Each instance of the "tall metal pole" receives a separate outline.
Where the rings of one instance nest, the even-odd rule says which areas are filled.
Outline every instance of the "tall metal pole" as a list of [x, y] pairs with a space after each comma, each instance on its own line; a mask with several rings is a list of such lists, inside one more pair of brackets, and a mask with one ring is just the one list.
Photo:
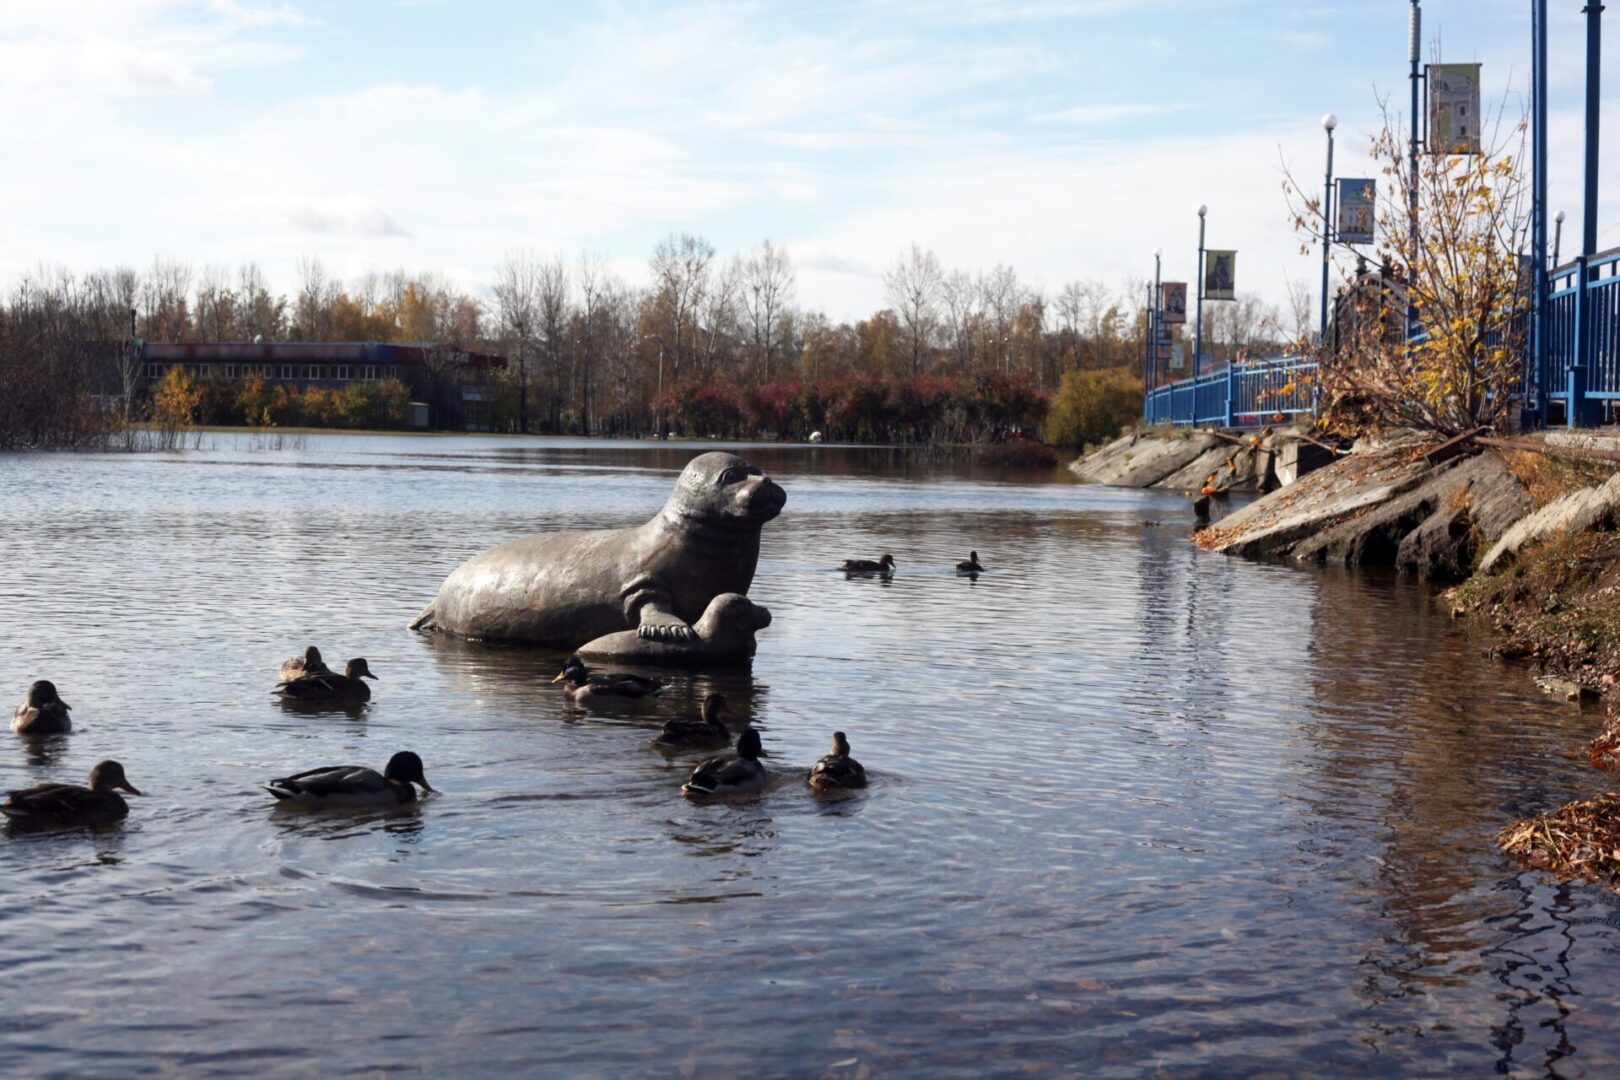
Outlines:
[[1151, 352], [1157, 365], [1159, 353], [1158, 345], [1160, 334], [1162, 315], [1161, 309], [1162, 301], [1162, 289], [1161, 272], [1162, 250], [1155, 250], [1155, 281], [1152, 299], [1152, 306], [1153, 316], [1152, 325]]
[[[1547, 255], [1548, 147], [1547, 114], [1547, 0], [1532, 0], [1532, 255], [1533, 259], [1530, 328], [1529, 373], [1535, 388], [1533, 400], [1527, 392], [1523, 397], [1524, 405], [1534, 410], [1534, 424], [1546, 426], [1548, 408], [1549, 354], [1546, 320], [1546, 309], [1548, 290]], [[1559, 230], [1563, 222], [1560, 213]]]
[[1421, 50], [1421, 0], [1411, 0], [1409, 31], [1409, 49], [1411, 100], [1409, 154], [1409, 185], [1408, 200], [1410, 249], [1407, 272], [1407, 294], [1406, 337], [1409, 342], [1415, 332], [1417, 315], [1414, 299], [1419, 251], [1419, 210], [1418, 169], [1421, 125], [1420, 110], [1420, 82], [1423, 77], [1420, 70]]
[[1582, 246], [1577, 265], [1576, 332], [1571, 383], [1571, 425], [1596, 420], [1596, 409], [1586, 399], [1595, 351], [1594, 308], [1589, 291], [1592, 258], [1596, 254], [1600, 136], [1601, 18], [1605, 5], [1598, 2], [1588, 2], [1585, 7], [1587, 35], [1585, 126], [1585, 161]]
[[1333, 233], [1332, 215], [1333, 203], [1333, 171], [1334, 131], [1337, 125], [1337, 117], [1330, 113], [1324, 117], [1322, 122], [1327, 134], [1327, 148], [1324, 196], [1322, 206], [1322, 270], [1318, 346], [1324, 347], [1328, 319], [1329, 293], [1330, 249]]
[[1560, 210], [1554, 217], [1555, 226], [1552, 257], [1550, 267], [1555, 269], [1560, 264], [1561, 250], [1561, 235], [1564, 222], [1566, 218], [1564, 211]]
[[1196, 379], [1202, 354], [1202, 313], [1205, 285], [1205, 227], [1208, 208], [1206, 204], [1198, 207], [1199, 227], [1199, 234], [1197, 268], [1197, 295], [1195, 319], [1195, 338], [1192, 368], [1194, 378]]

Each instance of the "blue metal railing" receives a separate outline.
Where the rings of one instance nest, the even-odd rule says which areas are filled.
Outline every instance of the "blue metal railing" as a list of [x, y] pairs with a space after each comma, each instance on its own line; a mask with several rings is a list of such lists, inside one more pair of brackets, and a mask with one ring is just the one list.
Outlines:
[[[1559, 406], [1565, 418], [1572, 415], [1572, 394], [1579, 394], [1574, 413], [1580, 415], [1579, 405], [1620, 401], [1620, 253], [1619, 249], [1589, 259], [1585, 270], [1587, 282], [1583, 297], [1579, 284], [1581, 266], [1578, 261], [1550, 272], [1545, 328], [1548, 339], [1547, 399]], [[1315, 362], [1296, 356], [1285, 356], [1219, 369], [1153, 388], [1144, 395], [1144, 418], [1147, 422], [1192, 426], [1256, 427], [1283, 418], [1315, 414]], [[1579, 379], [1573, 377], [1579, 304], [1590, 304], [1592, 344], [1589, 370]], [[1537, 400], [1539, 373], [1531, 369], [1525, 395], [1527, 405]]]
[[1258, 361], [1247, 365], [1231, 365], [1157, 388], [1145, 395], [1144, 418], [1148, 423], [1166, 423], [1186, 426], [1215, 425], [1230, 427], [1258, 426], [1274, 421], [1280, 415], [1286, 418], [1315, 413], [1314, 386], [1317, 363], [1296, 355]]

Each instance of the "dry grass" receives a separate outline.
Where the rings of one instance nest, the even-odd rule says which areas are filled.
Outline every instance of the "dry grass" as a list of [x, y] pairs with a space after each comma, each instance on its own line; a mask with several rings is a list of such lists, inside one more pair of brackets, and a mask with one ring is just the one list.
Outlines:
[[1524, 484], [1532, 502], [1532, 509], [1538, 509], [1568, 493], [1601, 484], [1614, 476], [1614, 468], [1601, 463], [1575, 460], [1527, 451], [1510, 451], [1504, 455], [1505, 464], [1511, 474]]
[[1512, 823], [1497, 835], [1498, 846], [1531, 867], [1552, 872], [1563, 878], [1578, 877], [1620, 888], [1620, 792], [1608, 792], [1591, 799], [1572, 802], [1550, 813]]

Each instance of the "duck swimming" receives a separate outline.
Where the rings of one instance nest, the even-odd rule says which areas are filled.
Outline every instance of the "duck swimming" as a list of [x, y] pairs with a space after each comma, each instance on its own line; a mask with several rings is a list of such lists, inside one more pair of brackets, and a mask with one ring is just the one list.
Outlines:
[[768, 775], [758, 758], [764, 754], [758, 732], [749, 727], [738, 737], [736, 754], [717, 757], [706, 760], [695, 769], [682, 789], [682, 793], [689, 796], [722, 796], [760, 792], [764, 788]]
[[326, 673], [331, 669], [323, 662], [319, 649], [311, 644], [301, 657], [294, 657], [281, 664], [279, 683], [290, 682], [308, 674]]
[[665, 686], [662, 679], [626, 673], [592, 673], [577, 656], [567, 659], [561, 672], [552, 682], [564, 682], [564, 698], [581, 706], [632, 702], [657, 694]]
[[285, 700], [308, 703], [356, 703], [368, 701], [371, 695], [370, 688], [361, 680], [368, 679], [377, 680], [363, 657], [349, 660], [343, 673], [327, 671], [309, 673], [280, 684], [274, 692]]
[[867, 786], [867, 777], [863, 766], [850, 756], [850, 748], [845, 734], [840, 731], [833, 733], [832, 752], [823, 757], [811, 768], [808, 778], [809, 785], [814, 791], [823, 792], [863, 788]]
[[72, 728], [70, 713], [71, 707], [61, 700], [53, 683], [47, 680], [38, 680], [31, 685], [23, 702], [15, 711], [11, 726], [13, 732], [20, 735], [68, 734]]
[[349, 766], [318, 768], [268, 782], [266, 788], [281, 804], [310, 809], [386, 806], [402, 805], [416, 801], [418, 797], [414, 785], [419, 785], [425, 793], [434, 791], [425, 778], [422, 760], [415, 752], [401, 751], [391, 757], [381, 775], [367, 767]]
[[887, 574], [892, 573], [896, 564], [892, 554], [884, 553], [879, 560], [847, 560], [841, 566], [841, 570], [847, 574], [872, 574], [876, 573]]
[[10, 792], [7, 800], [0, 804], [0, 812], [14, 822], [32, 824], [83, 824], [115, 821], [128, 816], [128, 805], [115, 789], [121, 789], [135, 795], [143, 794], [127, 781], [122, 764], [113, 760], [104, 760], [91, 769], [88, 787], [69, 784], [50, 783]]
[[667, 748], [686, 749], [708, 749], [728, 746], [731, 741], [731, 733], [722, 717], [727, 708], [726, 698], [717, 693], [711, 693], [705, 699], [701, 707], [701, 720], [673, 719], [666, 722], [660, 735], [654, 741], [656, 745]]
[[975, 573], [983, 572], [985, 568], [981, 565], [976, 551], [970, 551], [969, 559], [965, 561], [959, 562], [955, 565], [956, 572], [960, 574]]

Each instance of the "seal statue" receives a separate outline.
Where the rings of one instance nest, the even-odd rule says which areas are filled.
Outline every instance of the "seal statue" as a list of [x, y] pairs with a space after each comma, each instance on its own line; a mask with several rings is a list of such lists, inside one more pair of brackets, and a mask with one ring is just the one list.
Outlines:
[[678, 666], [747, 661], [756, 654], [755, 632], [770, 625], [771, 615], [768, 609], [737, 593], [722, 593], [711, 601], [701, 617], [693, 626], [691, 639], [683, 643], [647, 639], [635, 631], [623, 631], [598, 638], [578, 648], [580, 656], [624, 663]]
[[697, 456], [683, 469], [665, 506], [645, 525], [624, 530], [538, 533], [497, 546], [471, 558], [450, 574], [426, 609], [411, 624], [412, 629], [440, 631], [474, 639], [552, 645], [571, 649], [605, 635], [633, 629], [641, 638], [687, 645], [696, 638], [692, 626], [718, 594], [747, 592], [757, 566], [761, 528], [778, 515], [787, 500], [784, 491], [757, 468], [731, 453], [711, 452]]

